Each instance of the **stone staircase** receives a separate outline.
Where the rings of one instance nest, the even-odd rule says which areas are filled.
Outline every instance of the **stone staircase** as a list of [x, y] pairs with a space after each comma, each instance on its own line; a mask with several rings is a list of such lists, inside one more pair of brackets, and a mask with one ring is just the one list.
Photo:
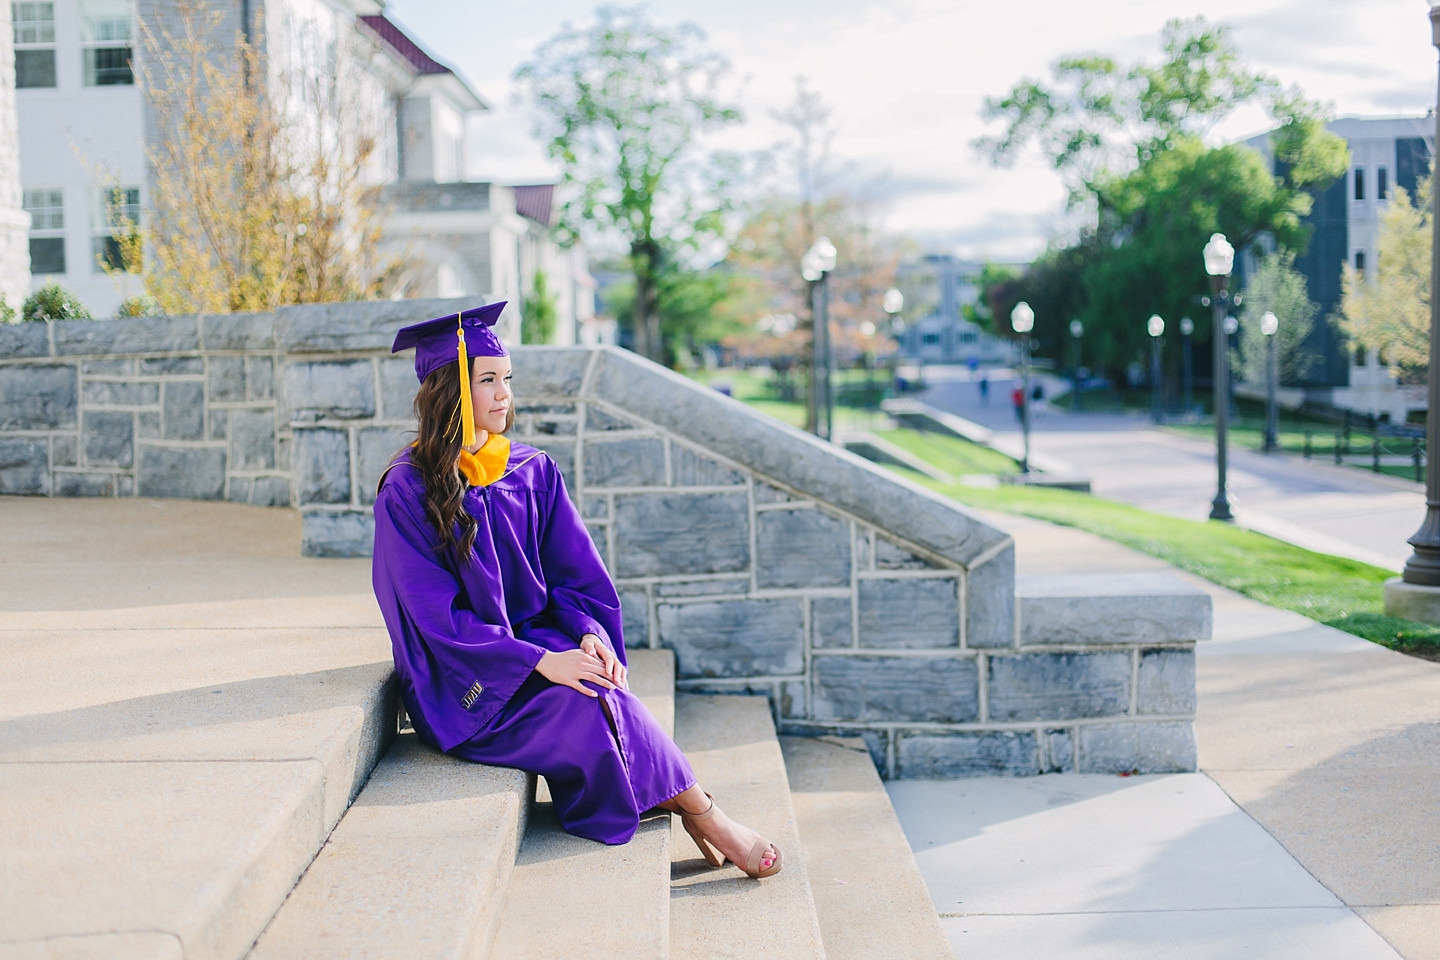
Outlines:
[[[660, 650], [632, 652], [632, 686], [687, 752], [703, 784], [720, 798], [731, 815], [752, 825], [786, 851], [786, 869], [777, 877], [757, 884], [731, 866], [713, 871], [668, 814], [648, 817], [631, 843], [611, 848], [561, 832], [541, 788], [520, 772], [453, 761], [426, 748], [409, 733], [399, 736], [248, 955], [251, 960], [379, 958], [527, 960], [545, 958], [723, 958], [755, 955], [758, 941], [769, 958], [803, 960], [831, 957], [876, 956], [854, 950], [857, 932], [895, 957], [949, 957], [944, 936], [868, 754], [859, 741], [785, 739], [803, 772], [802, 808], [813, 815], [815, 846], [807, 846], [796, 812], [786, 761], [764, 697], [674, 695], [672, 655]], [[859, 854], [855, 893], [885, 890], [874, 910], [818, 910], [806, 867], [813, 857], [830, 873], [851, 869], [837, 865], [836, 847]], [[844, 836], [834, 836], [834, 823], [845, 824]]]

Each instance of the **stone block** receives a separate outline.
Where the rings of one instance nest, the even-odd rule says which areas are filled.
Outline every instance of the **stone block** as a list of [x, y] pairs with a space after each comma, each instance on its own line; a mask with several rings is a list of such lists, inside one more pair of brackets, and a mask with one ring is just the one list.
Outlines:
[[243, 408], [232, 411], [231, 444], [231, 470], [268, 470], [275, 468], [275, 442], [276, 438], [275, 415], [273, 408]]
[[367, 557], [373, 554], [374, 530], [373, 515], [367, 511], [302, 511], [302, 555], [314, 557]]
[[135, 372], [135, 360], [131, 358], [105, 358], [101, 359], [87, 360], [82, 363], [82, 371], [85, 376], [133, 376]]
[[92, 380], [85, 380], [82, 391], [86, 406], [156, 406], [159, 402], [159, 384], [151, 382], [131, 382]]
[[1195, 715], [1197, 703], [1195, 654], [1193, 650], [1166, 649], [1141, 651], [1137, 687], [1137, 711], [1141, 714]]
[[15, 358], [43, 357], [49, 355], [49, 334], [48, 325], [43, 322], [22, 322], [11, 324], [0, 324], [0, 357]]
[[291, 483], [287, 477], [256, 477], [253, 483], [250, 503], [261, 506], [286, 507], [291, 506]]
[[616, 495], [615, 499], [616, 577], [738, 572], [748, 569], [750, 561], [747, 497], [743, 494], [710, 493], [706, 494], [660, 493]]
[[275, 348], [275, 315], [270, 313], [203, 314], [199, 319], [206, 349], [212, 351], [267, 351]]
[[583, 348], [518, 346], [511, 351], [516, 390], [526, 397], [573, 398], [578, 396], [591, 351]]
[[226, 492], [226, 499], [232, 502], [243, 503], [249, 503], [252, 490], [252, 482], [250, 478], [238, 477], [231, 477]]
[[1048, 751], [1048, 759], [1044, 773], [1074, 773], [1074, 742], [1071, 732], [1065, 729], [1045, 730], [1045, 738]]
[[1131, 664], [1129, 654], [1124, 652], [1098, 652], [1094, 653], [1038, 653], [1013, 656], [992, 656], [989, 661], [988, 682], [989, 719], [993, 721], [1021, 721], [1089, 718], [1124, 715], [1129, 709]]
[[357, 476], [359, 500], [362, 504], [373, 504], [381, 477], [397, 453], [415, 438], [412, 430], [399, 427], [363, 428], [357, 432]]
[[575, 477], [575, 445], [571, 443], [557, 442], [545, 444], [541, 449], [552, 459], [560, 473], [568, 493], [572, 496], [577, 489], [577, 485]]
[[209, 399], [212, 403], [242, 401], [246, 398], [245, 383], [245, 358], [237, 356], [216, 356], [208, 359], [207, 379], [209, 390]]
[[348, 431], [324, 428], [296, 429], [294, 433], [293, 469], [298, 505], [350, 503], [351, 496]]
[[675, 651], [678, 676], [684, 678], [715, 677], [744, 677], [801, 673], [804, 668], [802, 602], [794, 598], [768, 600], [739, 600], [658, 605], [659, 643]]
[[59, 472], [54, 475], [54, 495], [58, 497], [109, 497], [116, 496], [118, 491], [115, 474]]
[[913, 569], [933, 569], [933, 565], [897, 544], [883, 537], [874, 537], [875, 561], [876, 568], [884, 570]]
[[885, 731], [863, 730], [825, 725], [809, 721], [785, 719], [778, 732], [783, 736], [801, 736], [809, 738], [836, 737], [847, 739], [857, 737], [862, 739], [879, 776], [883, 779], [889, 777], [887, 756], [889, 735]]
[[142, 376], [202, 376], [204, 372], [204, 360], [200, 357], [168, 357], [164, 358], [141, 358], [139, 371]]
[[220, 500], [223, 496], [226, 473], [226, 450], [222, 447], [193, 447], [181, 448], [148, 446], [141, 446], [137, 479], [139, 495], [143, 497], [163, 497], [202, 500]]
[[812, 712], [816, 720], [966, 723], [978, 718], [978, 671], [974, 659], [951, 657], [900, 657], [821, 655], [812, 656]]
[[757, 480], [754, 485], [754, 496], [756, 504], [766, 504], [795, 502], [796, 498], [782, 490], [769, 484]]
[[602, 432], [624, 430], [640, 429], [641, 425], [628, 418], [612, 414], [596, 404], [587, 404], [585, 418], [585, 428], [587, 432]]
[[52, 457], [54, 466], [78, 466], [78, 441], [74, 435], [58, 435], [52, 437]]
[[672, 444], [671, 452], [672, 462], [672, 477], [674, 486], [732, 486], [743, 485], [746, 479], [744, 475], [711, 458], [702, 455], [678, 444]]
[[173, 382], [164, 384], [163, 397], [164, 435], [165, 440], [201, 440], [204, 436], [204, 384], [200, 382]]
[[756, 555], [757, 583], [760, 588], [792, 588], [818, 586], [848, 586], [851, 581], [851, 557], [850, 524], [813, 508], [808, 509], [764, 511], [757, 514]]
[[575, 436], [578, 428], [577, 420], [558, 417], [543, 412], [537, 413], [526, 411], [526, 415], [522, 418], [526, 421], [525, 432], [530, 435], [539, 438], [558, 436]]
[[955, 647], [959, 645], [959, 613], [958, 582], [953, 579], [910, 578], [906, 579], [861, 579], [858, 584], [858, 622], [860, 647], [908, 649]]
[[856, 559], [856, 569], [862, 571], [868, 571], [873, 569], [874, 546], [875, 532], [870, 528], [863, 525], [857, 525], [857, 533], [855, 541]]
[[665, 461], [664, 442], [658, 438], [635, 438], [601, 442], [586, 440], [583, 445], [585, 482], [587, 487], [596, 486], [659, 486], [665, 484]]
[[396, 301], [386, 300], [299, 305], [280, 307], [274, 313], [275, 348], [283, 352], [306, 353], [358, 350], [389, 350], [396, 330], [403, 326], [476, 306], [476, 298], [428, 298]]
[[252, 356], [246, 358], [246, 376], [247, 394], [250, 400], [269, 400], [274, 398], [274, 359], [267, 356]]
[[1004, 548], [984, 563], [970, 569], [965, 573], [966, 623], [966, 646], [979, 649], [1002, 649], [1014, 646], [1015, 612], [1015, 568], [1014, 549], [1012, 544]]
[[582, 518], [596, 520], [606, 520], [610, 518], [608, 498], [603, 496], [585, 496], [581, 505]]
[[137, 435], [139, 439], [150, 439], [155, 440], [162, 439], [161, 420], [159, 411], [142, 411], [137, 416]]
[[1132, 573], [1128, 574], [1061, 574], [1027, 575], [1016, 579], [1016, 594], [1020, 615], [1020, 637], [1022, 645], [1043, 644], [1090, 644], [1170, 642], [1208, 639], [1211, 631], [1211, 604], [1209, 594], [1171, 575], [1160, 573]]
[[623, 589], [619, 591], [623, 622], [624, 640], [627, 647], [649, 647], [648, 599], [645, 590]]
[[373, 417], [376, 413], [375, 380], [371, 363], [367, 360], [292, 362], [285, 369], [285, 391], [292, 422], [313, 422], [325, 419], [356, 419]]
[[412, 420], [414, 416], [413, 403], [419, 387], [415, 372], [413, 357], [407, 356], [399, 358], [387, 358], [379, 361], [379, 374], [382, 406], [380, 415], [389, 420]]
[[1407, 583], [1400, 576], [1386, 579], [1383, 585], [1384, 611], [1388, 615], [1433, 624], [1440, 624], [1440, 587]]
[[53, 322], [55, 352], [57, 356], [89, 355], [94, 356], [113, 356], [137, 354], [198, 352], [200, 348], [196, 316], [163, 316], [124, 318], [105, 321], [69, 320]]
[[1080, 755], [1079, 772], [1103, 774], [1137, 773], [1142, 774], [1194, 772], [1197, 768], [1197, 750], [1193, 722], [1132, 722], [1079, 727]]
[[208, 438], [213, 441], [222, 441], [228, 439], [230, 418], [230, 408], [218, 409], [211, 408], [208, 414], [209, 425]]
[[277, 437], [276, 454], [276, 465], [278, 470], [287, 472], [291, 470], [291, 460], [292, 438], [282, 434]]
[[807, 715], [807, 710], [805, 692], [805, 682], [802, 680], [780, 681], [776, 686], [776, 705], [780, 717], [784, 719], [804, 719]]
[[47, 444], [44, 439], [0, 439], [0, 495], [46, 495], [49, 470]]
[[607, 529], [608, 525], [602, 524], [586, 523], [586, 529], [599, 556], [608, 569], [610, 565]]
[[82, 438], [85, 465], [89, 466], [102, 465], [128, 468], [134, 465], [135, 434], [135, 415], [127, 412], [87, 412], [83, 417]]
[[1036, 735], [1029, 731], [997, 731], [946, 734], [902, 733], [898, 739], [897, 774], [901, 779], [951, 779], [981, 776], [1032, 776], [1040, 773], [1039, 749]]
[[744, 578], [728, 578], [719, 580], [698, 580], [657, 583], [654, 588], [657, 596], [663, 598], [745, 594], [749, 592], [749, 580]]
[[811, 643], [814, 648], [847, 648], [853, 646], [852, 615], [852, 605], [849, 597], [825, 597], [813, 599], [811, 610]]
[[78, 375], [74, 364], [11, 364], [0, 366], [0, 430], [45, 430], [71, 428], [77, 423]]

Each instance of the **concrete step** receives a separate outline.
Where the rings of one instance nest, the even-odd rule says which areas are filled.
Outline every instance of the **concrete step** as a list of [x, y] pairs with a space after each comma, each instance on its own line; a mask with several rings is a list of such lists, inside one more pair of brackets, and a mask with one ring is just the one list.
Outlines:
[[711, 869], [688, 836], [680, 831], [675, 845], [670, 916], [671, 956], [677, 960], [711, 960], [762, 956], [769, 960], [823, 960], [825, 953], [783, 760], [767, 699], [759, 697], [682, 694], [676, 699], [676, 738], [693, 765], [700, 783], [732, 818], [751, 827], [782, 849], [785, 864], [781, 874], [763, 881], [751, 880], [730, 863], [719, 869]]
[[402, 960], [476, 960], [486, 955], [525, 826], [532, 780], [520, 771], [469, 763], [440, 754], [409, 733], [400, 736], [250, 954], [252, 960], [309, 960], [380, 957]]
[[903, 960], [951, 960], [954, 956], [896, 814], [862, 738], [810, 738], [782, 737], [780, 741], [822, 937], [828, 960], [870, 960], [881, 957]]
[[[522, 846], [490, 956], [494, 960], [532, 960], [614, 958], [662, 960], [669, 956], [671, 816], [660, 812], [643, 820], [633, 840], [622, 846], [608, 846], [564, 833], [547, 802], [537, 802]], [[629, 650], [631, 688], [672, 736], [674, 727], [674, 659], [670, 650]], [[570, 894], [582, 891], [597, 892], [601, 903], [616, 910], [609, 923], [574, 923], [575, 916], [589, 915], [589, 908]]]

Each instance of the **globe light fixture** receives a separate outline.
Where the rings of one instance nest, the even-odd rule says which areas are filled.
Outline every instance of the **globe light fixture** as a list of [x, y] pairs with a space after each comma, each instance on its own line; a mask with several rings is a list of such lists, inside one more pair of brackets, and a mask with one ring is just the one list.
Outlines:
[[1146, 328], [1149, 336], [1153, 338], [1158, 338], [1163, 335], [1165, 325], [1163, 319], [1158, 315], [1152, 315], [1147, 322]]
[[1162, 347], [1161, 338], [1165, 325], [1162, 318], [1157, 314], [1151, 316], [1146, 324], [1146, 330], [1151, 339], [1152, 420], [1158, 424], [1162, 422]]
[[1279, 320], [1273, 312], [1266, 312], [1261, 319], [1261, 330], [1262, 334], [1268, 337], [1272, 337], [1278, 332]]
[[1213, 233], [1203, 251], [1204, 263], [1207, 274], [1213, 277], [1229, 277], [1232, 273], [1235, 250], [1222, 233]]
[[904, 304], [904, 297], [902, 292], [896, 288], [892, 287], [883, 294], [882, 307], [884, 312], [892, 316], [896, 315], [902, 311]]
[[1183, 317], [1180, 322], [1180, 330], [1182, 335], [1187, 337], [1193, 335], [1194, 329], [1194, 324], [1192, 319], [1188, 317]]
[[1035, 317], [1033, 310], [1026, 301], [1020, 301], [1012, 310], [1011, 316], [1012, 326], [1015, 332], [1024, 334], [1032, 331]]
[[1077, 319], [1070, 321], [1069, 330], [1071, 336], [1078, 339], [1083, 335], [1084, 328], [1082, 322]]
[[1030, 446], [1030, 385], [1029, 378], [1030, 356], [1030, 333], [1033, 329], [1035, 317], [1034, 311], [1026, 301], [1019, 301], [1012, 310], [1011, 317], [1012, 329], [1020, 335], [1021, 355], [1021, 393], [1020, 416], [1023, 439], [1023, 450], [1020, 468], [1022, 474], [1029, 474]]

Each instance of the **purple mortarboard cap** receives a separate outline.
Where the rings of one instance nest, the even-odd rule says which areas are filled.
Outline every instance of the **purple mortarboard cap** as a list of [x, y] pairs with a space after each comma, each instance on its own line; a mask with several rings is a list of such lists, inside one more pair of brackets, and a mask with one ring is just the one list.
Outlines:
[[444, 366], [458, 361], [457, 325], [464, 329], [467, 356], [472, 358], [486, 356], [497, 357], [508, 356], [508, 351], [491, 329], [498, 320], [507, 302], [502, 301], [460, 312], [458, 324], [454, 313], [403, 328], [397, 334], [392, 347], [392, 353], [415, 347], [415, 368], [418, 379], [423, 382], [430, 373]]

